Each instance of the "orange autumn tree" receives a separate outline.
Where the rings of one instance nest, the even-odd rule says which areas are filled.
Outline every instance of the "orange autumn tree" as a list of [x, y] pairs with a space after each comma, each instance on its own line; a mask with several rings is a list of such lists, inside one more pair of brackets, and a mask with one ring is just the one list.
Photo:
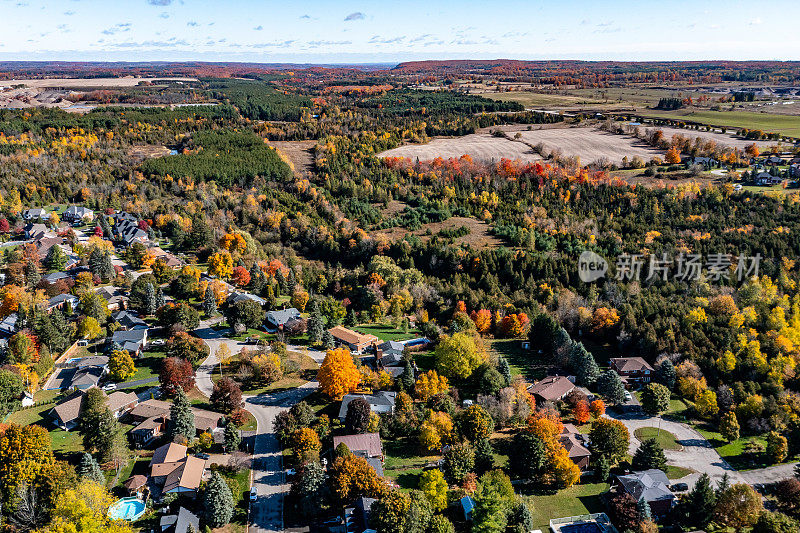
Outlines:
[[569, 454], [560, 440], [560, 436], [563, 430], [563, 425], [557, 412], [549, 409], [535, 411], [528, 419], [528, 431], [543, 441], [547, 455], [546, 469], [544, 473], [545, 483], [558, 488], [567, 488], [579, 481], [581, 473], [579, 467], [569, 458]]
[[330, 398], [337, 401], [341, 400], [344, 395], [354, 391], [358, 386], [362, 376], [356, 367], [349, 350], [345, 348], [339, 348], [327, 351], [326, 356], [318, 372], [317, 378], [322, 392]]
[[588, 402], [584, 400], [582, 400], [577, 403], [573, 409], [573, 416], [575, 420], [578, 424], [584, 424], [589, 421], [590, 417], [590, 410]]
[[600, 417], [604, 414], [606, 409], [605, 404], [602, 399], [597, 399], [592, 401], [590, 405], [590, 411], [592, 416], [596, 418]]
[[486, 309], [482, 309], [477, 311], [472, 311], [470, 317], [475, 324], [477, 331], [482, 334], [488, 333], [491, 329], [492, 323], [492, 312]]
[[671, 164], [677, 164], [681, 163], [681, 157], [679, 151], [675, 147], [671, 147], [666, 153], [665, 158], [666, 163]]
[[247, 269], [243, 266], [238, 266], [233, 269], [232, 277], [233, 283], [239, 287], [244, 287], [248, 285], [251, 281], [251, 277]]

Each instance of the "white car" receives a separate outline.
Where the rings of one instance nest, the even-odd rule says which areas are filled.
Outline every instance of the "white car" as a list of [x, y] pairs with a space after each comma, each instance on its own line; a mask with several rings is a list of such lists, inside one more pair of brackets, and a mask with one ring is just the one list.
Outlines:
[[624, 398], [626, 402], [628, 402], [632, 401], [632, 396], [630, 392], [626, 391], [624, 394]]
[[117, 389], [117, 385], [114, 383], [107, 383], [109, 384], [105, 384], [102, 388], [103, 391], [113, 391]]

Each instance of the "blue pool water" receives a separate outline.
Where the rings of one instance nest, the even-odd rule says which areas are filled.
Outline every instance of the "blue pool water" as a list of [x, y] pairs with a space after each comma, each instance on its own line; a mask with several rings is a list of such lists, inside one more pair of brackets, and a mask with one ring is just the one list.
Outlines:
[[129, 497], [120, 499], [109, 507], [108, 514], [111, 519], [132, 521], [138, 519], [145, 512], [145, 503], [135, 497]]

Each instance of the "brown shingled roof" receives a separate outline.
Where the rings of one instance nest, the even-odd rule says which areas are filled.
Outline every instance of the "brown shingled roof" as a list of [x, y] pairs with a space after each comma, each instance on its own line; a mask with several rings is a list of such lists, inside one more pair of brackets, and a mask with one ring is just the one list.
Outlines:
[[547, 376], [528, 388], [529, 392], [547, 401], [555, 401], [560, 399], [574, 389], [575, 385], [567, 378], [563, 376]]

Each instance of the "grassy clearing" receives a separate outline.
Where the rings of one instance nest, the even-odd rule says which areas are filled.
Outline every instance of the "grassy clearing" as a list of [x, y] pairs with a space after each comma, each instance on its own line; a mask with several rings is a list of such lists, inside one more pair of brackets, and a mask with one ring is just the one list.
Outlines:
[[[298, 387], [314, 378], [319, 365], [309, 356], [304, 353], [289, 351], [283, 363], [287, 368], [282, 378], [275, 382], [265, 385], [254, 382], [240, 382], [243, 394], [253, 394], [272, 393]], [[216, 382], [223, 376], [231, 377], [235, 380], [240, 364], [240, 354], [235, 354], [228, 363], [223, 366], [221, 375], [219, 366], [215, 367], [212, 373], [212, 381]]]
[[[729, 443], [725, 441], [721, 434], [713, 430], [708, 426], [695, 426], [695, 429], [705, 437], [712, 445], [720, 455], [724, 459], [734, 468], [738, 470], [743, 471], [774, 466], [764, 452], [749, 452], [745, 449], [750, 445], [760, 446], [761, 451], [766, 449], [766, 438], [762, 436], [754, 436], [742, 437]], [[794, 460], [794, 457], [788, 457], [786, 462]]]
[[385, 457], [384, 469], [385, 477], [396, 482], [401, 488], [409, 490], [417, 488], [419, 476], [422, 472], [425, 465], [439, 460], [440, 456], [436, 455], [426, 455], [426, 451], [422, 449], [416, 442], [408, 440], [397, 440], [395, 441], [384, 441], [383, 445]]
[[531, 381], [540, 379], [544, 377], [552, 363], [540, 354], [530, 350], [523, 350], [520, 339], [495, 339], [489, 341], [489, 349], [499, 356], [505, 357], [509, 363], [513, 376], [520, 375]]
[[659, 429], [655, 427], [643, 427], [635, 430], [634, 434], [641, 443], [645, 440], [655, 438], [659, 445], [665, 450], [679, 450], [683, 448], [677, 441], [675, 435], [663, 429], [659, 431]]
[[605, 509], [600, 496], [609, 490], [609, 484], [605, 483], [579, 484], [554, 494], [536, 495], [526, 495], [522, 496], [530, 508], [533, 514], [534, 528], [549, 532], [549, 523], [550, 519], [601, 512]]
[[784, 115], [765, 113], [741, 111], [712, 111], [708, 110], [692, 111], [680, 110], [671, 112], [654, 110], [644, 110], [637, 113], [643, 116], [657, 118], [665, 118], [677, 120], [684, 120], [712, 125], [737, 128], [759, 129], [766, 132], [777, 133], [788, 136], [800, 137], [800, 116]]
[[134, 360], [136, 371], [133, 376], [132, 376], [125, 381], [134, 381], [158, 377], [163, 360], [166, 356], [165, 351], [144, 351], [140, 357]]
[[672, 465], [667, 465], [665, 473], [670, 480], [679, 479], [688, 475], [694, 472], [694, 470], [688, 468]]
[[388, 323], [370, 323], [368, 324], [361, 324], [353, 328], [355, 330], [365, 334], [370, 334], [374, 335], [383, 341], [400, 341], [412, 339], [420, 337], [421, 333], [419, 329], [409, 329], [406, 333], [401, 328], [397, 328], [393, 325]]

